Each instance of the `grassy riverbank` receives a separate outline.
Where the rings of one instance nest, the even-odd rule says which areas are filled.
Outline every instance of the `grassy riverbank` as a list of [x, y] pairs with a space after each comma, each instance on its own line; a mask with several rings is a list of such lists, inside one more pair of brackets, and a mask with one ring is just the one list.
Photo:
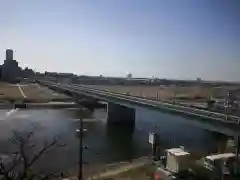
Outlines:
[[122, 180], [126, 179], [135, 180], [144, 180], [148, 179], [149, 180], [153, 180], [154, 178], [154, 173], [156, 168], [155, 166], [151, 164], [148, 164], [146, 165], [132, 169], [129, 170], [112, 177], [112, 180]]
[[28, 83], [22, 84], [16, 84], [0, 83], [0, 103], [5, 103], [14, 101], [15, 102], [35, 103], [44, 103], [52, 101], [64, 102], [70, 100], [70, 98], [62, 94], [59, 94], [52, 91], [44, 87], [42, 87], [37, 84], [26, 84]]

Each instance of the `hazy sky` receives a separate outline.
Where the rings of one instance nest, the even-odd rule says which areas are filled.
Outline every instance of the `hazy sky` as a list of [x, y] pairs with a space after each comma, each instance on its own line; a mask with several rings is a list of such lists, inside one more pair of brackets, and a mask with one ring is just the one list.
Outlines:
[[11, 48], [15, 50], [14, 58], [20, 62], [20, 66], [28, 66], [39, 71], [49, 71], [72, 72], [80, 74], [115, 76], [126, 76], [127, 72], [131, 72], [134, 77], [147, 77], [156, 76], [160, 78], [194, 79], [198, 77], [214, 80], [235, 80], [240, 81], [240, 1], [235, 0], [0, 0], [0, 64], [5, 58], [4, 49]]

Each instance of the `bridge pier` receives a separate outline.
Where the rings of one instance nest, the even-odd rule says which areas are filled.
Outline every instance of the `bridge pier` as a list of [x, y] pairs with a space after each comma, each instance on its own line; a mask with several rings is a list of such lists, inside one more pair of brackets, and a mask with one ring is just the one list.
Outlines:
[[134, 128], [135, 122], [135, 109], [126, 107], [124, 106], [111, 103], [108, 103], [107, 106], [107, 123], [112, 124], [118, 124], [122, 125], [133, 126]]

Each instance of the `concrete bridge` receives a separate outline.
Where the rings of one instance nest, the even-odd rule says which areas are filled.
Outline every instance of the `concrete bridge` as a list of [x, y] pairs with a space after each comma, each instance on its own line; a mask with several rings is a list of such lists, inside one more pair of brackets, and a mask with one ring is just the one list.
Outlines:
[[38, 81], [39, 83], [55, 90], [63, 92], [73, 96], [76, 100], [85, 97], [91, 98], [95, 101], [104, 101], [108, 102], [107, 108], [108, 114], [107, 121], [110, 123], [122, 123], [134, 126], [135, 122], [135, 111], [136, 107], [141, 106], [148, 108], [152, 108], [163, 111], [166, 111], [177, 114], [187, 116], [185, 119], [189, 123], [209, 130], [218, 132], [232, 136], [240, 136], [240, 118], [235, 116], [227, 116], [224, 114], [188, 107], [152, 100], [132, 96], [124, 94], [110, 92], [105, 90], [101, 90], [81, 85], [77, 85], [71, 84], [72, 85], [63, 84], [59, 84], [48, 81]]

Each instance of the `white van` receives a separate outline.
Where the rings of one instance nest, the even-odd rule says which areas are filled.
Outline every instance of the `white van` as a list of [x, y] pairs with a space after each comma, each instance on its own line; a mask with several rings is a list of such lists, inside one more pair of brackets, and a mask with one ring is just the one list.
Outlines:
[[219, 167], [219, 165], [225, 164], [227, 166], [232, 166], [234, 161], [235, 161], [235, 156], [237, 156], [233, 153], [226, 153], [222, 154], [218, 154], [214, 155], [206, 156], [204, 160], [204, 167], [212, 171], [215, 167]]

